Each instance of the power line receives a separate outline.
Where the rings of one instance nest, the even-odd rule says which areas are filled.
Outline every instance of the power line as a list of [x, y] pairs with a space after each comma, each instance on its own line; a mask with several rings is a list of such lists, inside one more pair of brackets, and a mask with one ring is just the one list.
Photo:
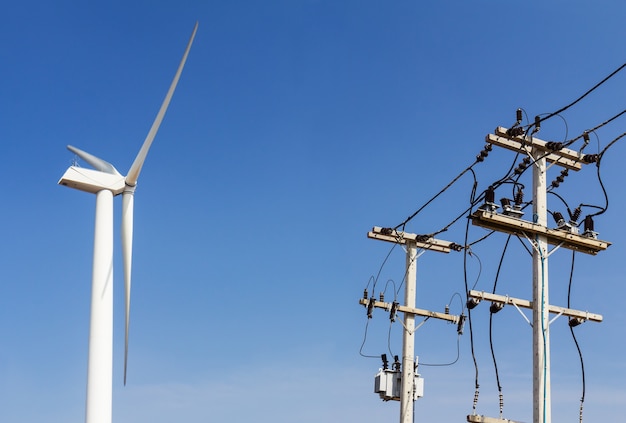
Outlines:
[[626, 67], [626, 63], [625, 63], [619, 67], [614, 71], [594, 86], [578, 98], [571, 103], [554, 112], [549, 114], [545, 117], [538, 119], [539, 123], [551, 118], [552, 117], [561, 113], [576, 104], [584, 98], [589, 94], [602, 85], [608, 80], [619, 72]]

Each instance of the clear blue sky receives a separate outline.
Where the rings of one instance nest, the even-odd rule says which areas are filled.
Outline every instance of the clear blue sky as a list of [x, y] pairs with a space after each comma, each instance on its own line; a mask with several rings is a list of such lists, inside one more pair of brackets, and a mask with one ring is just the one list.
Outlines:
[[[167, 90], [195, 21], [201, 23], [182, 78], [139, 180], [135, 206], [135, 255], [128, 384], [122, 385], [123, 337], [123, 289], [118, 231], [120, 203], [116, 198], [114, 422], [377, 422], [398, 420], [398, 402], [382, 403], [372, 391], [380, 360], [359, 355], [367, 320], [358, 300], [372, 275], [376, 275], [391, 246], [365, 238], [371, 226], [395, 226], [473, 162], [493, 128], [513, 124], [518, 106], [531, 117], [565, 106], [624, 63], [625, 7], [620, 2], [380, 1], [273, 0], [269, 1], [224, 1], [4, 2], [0, 28], [0, 168], [5, 184], [0, 261], [0, 421], [62, 423], [83, 421], [95, 196], [56, 185], [74, 156], [64, 148], [69, 143], [113, 163], [123, 174], [129, 168]], [[602, 177], [611, 207], [596, 219], [596, 231], [613, 246], [597, 256], [576, 255], [571, 307], [604, 315], [604, 323], [585, 323], [576, 331], [584, 358], [586, 382], [585, 421], [613, 421], [624, 413], [626, 366], [623, 357], [626, 235], [623, 223], [623, 160], [626, 143], [617, 142], [602, 160]], [[494, 317], [494, 345], [508, 419], [532, 421], [531, 329], [514, 308], [507, 308]], [[468, 329], [460, 339], [460, 357], [454, 366], [420, 367], [426, 395], [416, 403], [416, 421], [460, 422], [471, 412], [475, 385]], [[460, 313], [463, 290], [463, 253], [426, 253], [418, 263], [418, 307]], [[626, 75], [623, 71], [568, 111], [543, 123], [541, 138], [559, 141], [574, 136], [623, 110]], [[582, 379], [580, 362], [564, 317], [552, 323], [553, 421], [577, 421]], [[475, 310], [473, 327], [480, 386], [478, 413], [497, 416], [498, 396], [489, 343], [488, 310], [485, 304]], [[424, 234], [443, 227], [467, 206], [473, 180], [467, 175], [407, 226], [407, 230]], [[457, 337], [453, 326], [430, 320], [416, 334], [416, 352], [424, 363], [438, 364], [455, 360]], [[498, 292], [525, 298], [531, 296], [531, 261], [520, 241], [513, 240], [502, 265]], [[467, 276], [477, 289], [490, 291], [506, 237], [500, 234], [474, 247]], [[379, 310], [369, 324], [363, 355], [399, 354], [402, 329]], [[594, 165], [567, 179], [558, 192], [573, 207], [580, 203], [605, 205]], [[566, 306], [571, 253], [560, 249], [550, 257], [551, 304]], [[511, 152], [495, 151], [476, 170], [480, 191], [504, 174], [513, 160]], [[378, 289], [389, 280], [401, 284], [404, 254], [396, 248], [381, 273]], [[597, 151], [624, 131], [625, 119], [598, 130], [589, 148]], [[463, 219], [440, 238], [463, 243]], [[558, 198], [550, 196], [549, 209], [563, 207]], [[485, 231], [471, 227], [470, 239], [478, 239]]]

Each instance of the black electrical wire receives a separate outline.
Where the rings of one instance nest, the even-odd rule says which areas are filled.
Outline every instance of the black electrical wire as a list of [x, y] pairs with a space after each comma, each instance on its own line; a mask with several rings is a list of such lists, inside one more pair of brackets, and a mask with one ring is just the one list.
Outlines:
[[[362, 352], [365, 344], [367, 340], [367, 336], [369, 323], [369, 318], [367, 320], [365, 328], [363, 341], [360, 348], [359, 353], [362, 357], [369, 358], [378, 358], [378, 356], [373, 356], [367, 355]], [[388, 286], [391, 281], [394, 287], [394, 302], [396, 298], [395, 286], [395, 282], [391, 279], [389, 279], [386, 284], [383, 293], [386, 292]], [[388, 348], [391, 355], [393, 356], [393, 353], [391, 351], [390, 342], [391, 324], [388, 335]], [[393, 250], [393, 246], [391, 250], [388, 254], [383, 263], [386, 261]], [[369, 286], [369, 284], [374, 278], [371, 276], [367, 286]], [[376, 279], [377, 280], [380, 275], [380, 270]], [[374, 296], [376, 292], [372, 292], [372, 296]], [[394, 244], [394, 246], [398, 244]], [[382, 265], [381, 268], [382, 271]]]
[[[458, 333], [457, 340], [457, 353], [456, 357], [453, 361], [445, 363], [424, 363], [420, 362], [419, 365], [433, 367], [442, 367], [454, 365], [456, 363], [457, 363], [460, 357], [460, 343], [461, 333]], [[454, 293], [450, 299], [449, 304], [451, 303], [454, 297], [458, 296], [461, 304], [461, 313], [462, 315], [465, 309], [461, 295], [457, 292], [458, 293]]]
[[390, 321], [388, 333], [387, 346], [391, 357], [395, 356], [394, 355], [391, 348], [391, 334], [392, 330], [393, 322]]
[[[475, 196], [475, 192], [478, 184], [475, 172], [471, 166], [461, 173], [463, 174], [471, 170], [474, 180], [474, 182], [472, 190], [474, 193], [470, 202], [470, 206], [466, 209], [449, 223], [441, 229], [428, 235], [432, 237], [438, 234], [447, 231], [450, 227], [464, 216], [473, 209], [474, 206], [484, 199], [484, 191], [477, 199]], [[491, 184], [494, 189], [507, 182], [514, 167], [519, 153], [517, 153], [514, 160], [505, 175], [505, 176]], [[429, 203], [451, 185], [450, 183], [447, 187], [430, 200], [408, 219], [404, 223], [397, 226], [396, 228], [402, 226], [411, 219]]]
[[514, 158], [510, 167], [506, 173], [505, 176], [491, 184], [494, 188], [495, 189], [497, 188], [510, 178], [512, 172], [514, 168], [518, 158], [520, 154], [520, 152], [516, 152], [516, 154]]
[[[465, 210], [455, 218], [449, 223], [441, 229], [435, 232], [431, 235], [433, 237], [441, 233], [446, 231], [455, 223], [460, 219], [466, 215], [467, 211], [468, 210]], [[477, 186], [477, 180], [476, 175], [473, 169], [469, 169], [472, 173], [474, 179], [473, 190], [475, 190]]]
[[607, 150], [619, 140], [625, 136], [626, 136], [626, 132], [624, 132], [609, 143], [599, 154], [600, 158], [602, 157]]
[[[620, 112], [612, 117], [593, 128], [588, 131], [589, 132], [595, 131], [596, 130], [604, 126], [626, 113], [626, 109], [624, 109], [624, 110]], [[581, 137], [583, 136], [582, 134]]]
[[460, 333], [457, 337], [457, 353], [456, 357], [453, 361], [445, 363], [426, 363], [420, 362], [419, 365], [421, 366], [436, 367], [440, 367], [451, 366], [457, 363], [460, 357], [460, 340], [461, 336]]
[[564, 145], [564, 147], [568, 147], [574, 143], [576, 141], [584, 137], [585, 135], [586, 134], [594, 132], [598, 129], [608, 124], [621, 116], [626, 113], [626, 109], [624, 109], [624, 110], [615, 115], [607, 120], [599, 124], [593, 128], [589, 129], [585, 131], [580, 135], [572, 139], [567, 141]]
[[[395, 230], [402, 227], [403, 229], [410, 220], [411, 220], [425, 208], [448, 189], [462, 177], [466, 173], [469, 171], [473, 172], [472, 168], [478, 163], [482, 162], [487, 157], [489, 153], [492, 149], [492, 145], [488, 143], [480, 153], [476, 157], [475, 161], [458, 175], [447, 185], [434, 196], [430, 199], [411, 215], [407, 218], [401, 223], [392, 228]], [[475, 180], [475, 174], [474, 177]]]
[[487, 234], [476, 240], [470, 243], [466, 246], [466, 248], [470, 248], [472, 246], [481, 242], [486, 239], [492, 235], [497, 231], [493, 230], [492, 230], [487, 233]]
[[[565, 127], [565, 133], [564, 142], [567, 142], [568, 131], [568, 127], [567, 120], [558, 112], [559, 113], [555, 113], [550, 116], [548, 116], [551, 117], [555, 115], [559, 117], [563, 120]], [[541, 119], [538, 121], [541, 121], [547, 119], [549, 117], [547, 117], [545, 119]], [[543, 115], [548, 115], [547, 113]], [[541, 114], [537, 116], [542, 116]], [[535, 121], [535, 123], [533, 125], [537, 123]]]
[[[375, 295], [375, 288], [383, 268], [385, 265], [391, 254], [395, 248], [398, 244], [396, 243], [397, 244], [393, 244], [382, 263], [374, 280], [374, 282], [372, 288], [372, 295]], [[368, 285], [366, 286], [369, 286], [369, 282], [368, 280]], [[371, 277], [370, 280], [371, 282]]]
[[395, 286], [396, 286], [395, 282], [393, 279], [389, 279], [386, 284], [385, 287], [384, 291], [383, 289], [383, 295], [387, 290], [387, 288], [390, 282], [391, 282], [394, 288], [393, 290], [394, 292], [394, 300], [392, 301], [396, 301], [397, 299], [397, 294]]
[[[499, 394], [500, 394], [501, 405], [502, 407], [503, 401], [502, 388], [500, 380], [496, 357], [493, 342], [493, 317], [494, 313], [490, 313], [489, 326], [489, 340], [491, 353], [494, 366], [496, 380]], [[509, 243], [512, 235], [508, 235], [502, 252], [494, 280], [494, 284], [492, 292], [495, 294], [499, 278], [499, 276]], [[502, 408], [499, 412], [502, 413]]]
[[549, 114], [545, 117], [539, 119], [539, 123], [551, 118], [552, 117], [559, 114], [564, 111], [568, 109], [580, 101], [596, 89], [603, 84], [609, 79], [626, 67], [626, 63], [625, 63], [619, 67], [614, 71], [578, 98], [571, 103], [554, 112]]
[[369, 319], [367, 319], [367, 322], [366, 322], [364, 334], [363, 341], [360, 348], [359, 353], [362, 357], [369, 358], [379, 358], [379, 356], [374, 356], [363, 354], [363, 349], [367, 339], [367, 335], [369, 322]]
[[[583, 406], [585, 398], [585, 392], [586, 388], [584, 362], [582, 352], [574, 332], [573, 326], [569, 325], [571, 334], [577, 350], [579, 355], [581, 366], [582, 388], [582, 393], [580, 401], [580, 422], [582, 423]], [[576, 253], [573, 249], [572, 253], [572, 257], [570, 273], [568, 289], [567, 300], [567, 308], [571, 308], [570, 299], [571, 301], [571, 290], [574, 270], [575, 257]]]
[[[473, 409], [475, 409], [478, 398], [479, 386], [479, 371], [475, 351], [471, 312], [471, 310], [468, 306], [468, 324], [470, 336], [470, 346], [472, 358], [475, 369], [475, 387], [474, 404]], [[465, 290], [466, 296], [466, 301], [469, 301], [468, 277], [467, 270], [467, 264], [468, 250], [466, 249], [464, 253], [463, 265]], [[470, 216], [474, 205], [476, 190], [476, 185], [474, 185], [470, 196], [470, 204], [472, 204], [469, 209]], [[470, 219], [467, 219], [465, 233], [464, 245], [467, 245], [469, 230]]]
[[479, 256], [470, 249], [468, 250], [468, 254], [478, 260], [479, 266], [479, 270], [475, 281], [471, 289], [473, 290], [476, 286], [477, 285], [482, 273], [482, 261], [481, 261]]
[[[429, 235], [433, 237], [441, 233], [446, 231], [454, 224], [468, 213], [472, 210], [474, 206], [484, 199], [485, 191], [478, 198], [474, 198], [470, 203], [470, 206], [461, 213], [449, 223], [441, 229], [430, 234]], [[516, 160], [514, 160], [510, 168], [506, 173], [504, 177], [490, 185], [494, 188], [494, 189], [507, 182], [511, 172], [515, 165]], [[469, 169], [472, 173], [474, 180], [473, 188], [474, 193], [478, 184], [476, 175], [473, 169]], [[472, 243], [475, 244], [476, 242]]]
[[467, 168], [458, 175], [447, 185], [411, 215], [408, 217], [401, 223], [395, 226], [393, 229], [396, 230], [401, 227], [403, 227], [433, 201], [442, 194], [464, 175], [466, 173], [471, 170], [473, 166], [479, 162], [478, 158], [474, 163]]
[[596, 164], [598, 181], [599, 183], [605, 198], [605, 206], [600, 209], [601, 210], [597, 212], [590, 215], [588, 215], [592, 217], [600, 215], [604, 213], [608, 210], [609, 204], [609, 198], [601, 177], [600, 167], [601, 163], [601, 159], [598, 159], [598, 161]]
[[565, 206], [568, 211], [570, 210], [570, 209], [566, 201], [558, 194], [554, 192], [550, 191], [548, 191], [548, 193], [557, 197]]
[[[476, 188], [478, 183], [476, 179], [476, 174], [472, 171], [474, 175], [474, 184], [472, 188], [472, 196], [469, 207], [463, 211], [462, 217], [467, 214], [468, 220], [472, 213], [473, 208], [485, 198], [485, 191], [483, 191], [479, 197], [475, 197]], [[517, 153], [511, 166], [504, 176], [490, 185], [494, 190], [507, 182], [510, 177], [511, 172], [515, 166], [519, 153]], [[467, 237], [465, 241], [465, 249], [475, 245], [493, 235], [497, 231], [491, 231], [479, 239], [478, 239], [468, 244]], [[461, 217], [459, 217], [436, 233], [442, 232], [447, 229]], [[466, 235], [467, 233], [468, 229], [466, 229]]]

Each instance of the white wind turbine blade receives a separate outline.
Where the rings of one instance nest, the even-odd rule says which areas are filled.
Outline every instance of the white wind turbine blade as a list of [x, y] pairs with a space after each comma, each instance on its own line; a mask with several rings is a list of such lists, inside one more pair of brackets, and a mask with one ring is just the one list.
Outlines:
[[130, 186], [135, 186], [140, 172], [148, 152], [157, 132], [168, 107], [183, 69], [198, 27], [197, 21], [194, 28], [179, 66], [164, 100], [159, 111], [145, 140], [126, 177], [126, 184]]
[[183, 69], [198, 27], [198, 21], [196, 23], [178, 68], [164, 100], [144, 142], [129, 171], [125, 179], [126, 187], [122, 195], [123, 210], [122, 223], [121, 227], [122, 231], [122, 246], [124, 263], [125, 285], [125, 345], [124, 368], [124, 385], [126, 382], [128, 351], [130, 302], [132, 257], [134, 192], [138, 177], [151, 145], [154, 139], [168, 107]]
[[82, 159], [96, 170], [107, 173], [121, 176], [119, 172], [118, 172], [113, 165], [91, 154], [70, 145], [68, 145], [67, 149], [75, 154]]
[[122, 198], [122, 217], [121, 228], [122, 232], [121, 236], [124, 268], [125, 292], [125, 338], [124, 361], [124, 386], [126, 382], [128, 355], [129, 327], [130, 299], [132, 260], [133, 226], [134, 190], [124, 191]]

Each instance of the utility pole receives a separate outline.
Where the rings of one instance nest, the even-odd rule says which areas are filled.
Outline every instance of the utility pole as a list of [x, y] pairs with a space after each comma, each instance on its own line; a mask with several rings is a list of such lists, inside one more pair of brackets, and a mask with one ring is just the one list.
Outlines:
[[[414, 347], [414, 327], [415, 315], [411, 313], [404, 313], [403, 349], [402, 350], [402, 370], [400, 408], [400, 423], [413, 423], [414, 399], [414, 388], [413, 388], [415, 376]], [[416, 301], [416, 274], [417, 246], [415, 241], [407, 241], [406, 245], [405, 305], [414, 309]]]
[[[452, 249], [457, 251], [461, 249], [459, 245], [446, 241], [437, 240], [431, 237], [406, 233], [387, 228], [374, 227], [368, 234], [370, 238], [404, 245], [406, 253], [405, 286], [405, 305], [401, 306], [395, 303], [387, 303], [376, 301], [374, 297], [361, 299], [360, 303], [368, 308], [368, 317], [370, 317], [372, 308], [382, 308], [392, 313], [391, 318], [395, 319], [395, 311], [404, 312], [404, 326], [400, 384], [399, 389], [399, 396], [380, 394], [385, 400], [389, 399], [400, 400], [400, 423], [412, 423], [413, 419], [415, 398], [423, 396], [423, 380], [418, 380], [416, 376], [416, 363], [414, 349], [415, 316], [420, 315], [445, 320], [462, 325], [463, 317], [456, 316], [445, 313], [434, 312], [415, 308], [416, 300], [416, 283], [418, 250], [429, 250], [447, 253]], [[388, 384], [397, 383], [398, 379], [393, 377]], [[394, 392], [393, 386], [388, 390]]]
[[[476, 225], [526, 238], [532, 246], [533, 274], [533, 297], [532, 302], [505, 297], [507, 303], [532, 309], [533, 355], [533, 423], [551, 423], [550, 348], [549, 326], [552, 321], [548, 318], [551, 312], [571, 317], [570, 325], [578, 324], [586, 320], [601, 321], [603, 317], [579, 311], [550, 306], [549, 301], [548, 266], [548, 258], [551, 253], [561, 247], [595, 255], [608, 247], [610, 243], [598, 240], [592, 226], [587, 228], [587, 220], [584, 234], [579, 235], [577, 226], [563, 224], [556, 229], [547, 229], [547, 185], [546, 181], [547, 163], [562, 166], [570, 170], [581, 170], [581, 164], [589, 163], [584, 154], [531, 137], [533, 136], [513, 135], [506, 128], [498, 127], [495, 134], [489, 134], [485, 140], [490, 143], [527, 155], [530, 159], [529, 163], [533, 168], [533, 222], [522, 220], [520, 210], [512, 212], [504, 206], [503, 214], [496, 213], [497, 205], [487, 204], [472, 215], [472, 222]], [[481, 416], [468, 416], [468, 422], [484, 422], [497, 420]], [[468, 296], [475, 299], [485, 299], [485, 294], [469, 291]], [[493, 295], [490, 301], [504, 304], [503, 298]], [[551, 251], [547, 250], [550, 244], [555, 246]]]
[[[549, 293], [548, 286], [548, 245], [546, 235], [536, 234], [533, 247], [533, 302], [535, 306], [533, 310], [533, 404], [533, 422], [551, 423], [551, 404], [549, 315], [547, 311]], [[533, 223], [547, 228], [547, 196], [546, 165], [545, 152], [533, 146], [529, 155], [534, 163], [533, 170]]]

